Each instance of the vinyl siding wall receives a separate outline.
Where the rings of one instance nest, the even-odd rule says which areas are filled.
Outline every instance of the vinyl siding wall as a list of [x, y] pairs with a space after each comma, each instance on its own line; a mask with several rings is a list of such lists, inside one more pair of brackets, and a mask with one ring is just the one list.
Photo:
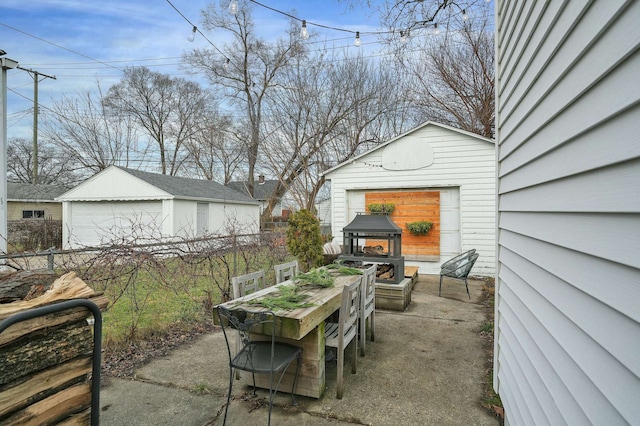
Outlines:
[[640, 217], [640, 1], [560, 1], [496, 1], [498, 188], [498, 262], [494, 383], [505, 407], [507, 425], [640, 424]]
[[[472, 136], [435, 125], [425, 125], [391, 143], [400, 145], [405, 138], [414, 138], [427, 141], [433, 150], [433, 164], [419, 169], [406, 171], [386, 170], [381, 166], [384, 149], [377, 149], [331, 172], [327, 177], [331, 182], [332, 215], [331, 220], [333, 237], [342, 243], [342, 230], [353, 218], [349, 216], [348, 193], [369, 190], [401, 190], [406, 189], [437, 190], [441, 188], [459, 188], [460, 200], [460, 230], [462, 251], [474, 248], [481, 252], [472, 274], [491, 275], [495, 274], [495, 147], [493, 143]], [[419, 270], [432, 272], [439, 270], [439, 264], [447, 260], [448, 255], [443, 252], [439, 263], [430, 266], [421, 266]]]

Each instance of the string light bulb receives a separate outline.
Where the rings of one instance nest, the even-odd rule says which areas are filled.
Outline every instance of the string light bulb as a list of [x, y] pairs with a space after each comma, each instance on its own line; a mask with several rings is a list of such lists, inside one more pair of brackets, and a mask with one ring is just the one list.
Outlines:
[[462, 12], [462, 18], [464, 21], [468, 20], [468, 14], [466, 13], [466, 9], [463, 9]]
[[433, 33], [436, 35], [440, 34], [440, 30], [438, 26], [438, 23], [434, 23]]
[[401, 30], [400, 33], [400, 40], [402, 43], [406, 43], [407, 41], [407, 34], [406, 32]]
[[189, 42], [193, 42], [195, 39], [196, 34], [197, 30], [197, 27], [195, 26], [193, 26], [193, 28], [191, 32], [187, 37], [187, 39]]
[[354, 42], [354, 44], [356, 47], [360, 47], [361, 46], [361, 42], [359, 30], [358, 32], [357, 30]]
[[233, 15], [236, 15], [238, 10], [238, 1], [236, 0], [231, 0], [228, 7], [228, 11]]
[[230, 59], [228, 58], [227, 57], [223, 66], [226, 69], [228, 69], [230, 65]]
[[302, 24], [301, 31], [300, 35], [302, 39], [306, 40], [310, 37], [309, 36], [307, 28], [306, 20], [302, 20]]

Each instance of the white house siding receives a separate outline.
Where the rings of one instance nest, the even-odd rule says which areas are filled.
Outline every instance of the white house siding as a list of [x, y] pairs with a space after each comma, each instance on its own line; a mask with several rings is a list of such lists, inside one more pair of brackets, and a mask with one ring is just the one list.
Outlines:
[[[326, 178], [331, 180], [332, 218], [332, 235], [341, 242], [342, 228], [350, 222], [358, 211], [364, 211], [364, 192], [379, 190], [441, 190], [449, 193], [459, 191], [459, 207], [460, 217], [457, 224], [454, 220], [451, 227], [459, 227], [461, 239], [457, 246], [461, 250], [477, 249], [480, 254], [472, 274], [491, 275], [495, 274], [495, 148], [493, 143], [482, 138], [435, 124], [426, 124], [392, 141], [393, 149], [403, 150], [403, 146], [415, 146], [416, 140], [429, 145], [433, 153], [433, 164], [413, 170], [387, 170], [382, 167], [384, 149], [376, 149], [329, 172]], [[440, 262], [406, 262], [419, 266], [421, 273], [437, 273], [440, 264], [456, 253], [441, 251]], [[428, 147], [420, 152], [415, 152], [415, 156], [424, 155], [429, 151]], [[442, 237], [446, 238], [446, 228]]]
[[500, 0], [496, 1], [498, 186], [498, 263], [494, 384], [505, 407], [507, 425], [601, 425], [640, 424], [640, 214], [640, 1], [541, 1], [519, 2]]

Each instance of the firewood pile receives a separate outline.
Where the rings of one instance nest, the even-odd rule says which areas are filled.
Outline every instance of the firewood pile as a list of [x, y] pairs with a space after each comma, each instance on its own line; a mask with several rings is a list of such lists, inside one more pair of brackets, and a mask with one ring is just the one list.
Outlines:
[[389, 279], [387, 280], [393, 279], [394, 275], [394, 268], [393, 264], [390, 264], [387, 263], [383, 264], [377, 264], [376, 278], [385, 279]]
[[[93, 339], [93, 326], [89, 321], [93, 314], [83, 306], [15, 323], [0, 334], [0, 425], [90, 424], [91, 382]], [[52, 271], [41, 270], [37, 271], [21, 271], [0, 276], [0, 321], [21, 312], [69, 299], [89, 299], [103, 311], [108, 303], [106, 296], [96, 293], [73, 272], [57, 277]]]

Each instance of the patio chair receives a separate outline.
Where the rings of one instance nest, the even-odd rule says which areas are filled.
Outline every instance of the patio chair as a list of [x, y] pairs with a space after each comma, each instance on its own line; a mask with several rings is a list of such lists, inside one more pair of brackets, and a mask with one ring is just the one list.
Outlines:
[[236, 299], [252, 293], [260, 289], [265, 287], [265, 274], [263, 270], [235, 277], [232, 278], [233, 298]]
[[369, 328], [371, 335], [371, 341], [375, 341], [375, 283], [377, 267], [378, 266], [374, 265], [369, 268], [365, 269], [363, 273], [363, 281], [361, 287], [359, 321], [360, 330], [359, 335], [360, 356], [365, 356], [366, 335], [367, 318], [369, 321]]
[[356, 374], [357, 352], [357, 344], [359, 303], [362, 281], [361, 277], [350, 285], [343, 287], [341, 306], [339, 310], [339, 319], [337, 323], [329, 322], [325, 323], [325, 346], [337, 348], [337, 364], [336, 399], [342, 399], [343, 391], [343, 382], [344, 360], [346, 347], [353, 341], [352, 374]]
[[442, 264], [440, 272], [439, 297], [441, 294], [442, 282], [444, 277], [452, 278], [464, 281], [469, 299], [470, 297], [467, 278], [473, 266], [479, 255], [477, 254], [475, 249], [473, 249], [458, 255]]
[[[263, 270], [235, 277], [232, 278], [233, 299], [236, 299], [255, 292], [265, 287], [265, 274]], [[236, 339], [236, 353], [240, 351], [240, 343], [239, 339]], [[236, 371], [236, 379], [240, 380], [240, 375], [239, 371]]]
[[293, 278], [297, 275], [299, 270], [298, 261], [297, 260], [277, 265], [274, 266], [276, 278], [276, 283], [280, 283]]
[[[229, 359], [229, 385], [223, 425], [225, 425], [232, 392], [234, 371], [241, 370], [251, 372], [253, 380], [253, 395], [256, 396], [256, 387], [255, 374], [269, 374], [269, 403], [268, 426], [270, 424], [273, 401], [281, 381], [290, 365], [296, 360], [296, 370], [291, 390], [292, 404], [297, 405], [294, 394], [300, 370], [302, 348], [275, 341], [275, 315], [272, 311], [252, 312], [241, 309], [227, 309], [219, 305], [217, 309], [227, 348]], [[236, 354], [232, 355], [230, 340], [228, 334], [233, 328], [237, 333], [236, 339], [242, 342], [242, 349]], [[258, 333], [264, 330], [270, 330], [268, 340], [252, 340], [252, 333]], [[277, 382], [273, 382], [276, 374], [280, 375]]]

